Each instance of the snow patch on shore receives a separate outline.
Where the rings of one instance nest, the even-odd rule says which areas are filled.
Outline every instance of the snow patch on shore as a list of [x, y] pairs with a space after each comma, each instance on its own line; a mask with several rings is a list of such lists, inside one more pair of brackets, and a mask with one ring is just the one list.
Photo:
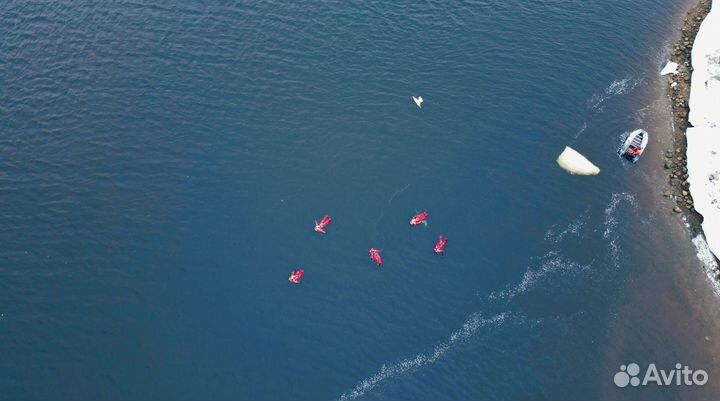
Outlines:
[[712, 281], [714, 290], [717, 295], [720, 295], [720, 284], [714, 278], [714, 270], [718, 269], [718, 265], [715, 258], [702, 234], [694, 237], [692, 241], [697, 251], [698, 259], [703, 263], [706, 274]]
[[690, 189], [694, 202], [694, 208], [704, 217], [702, 225], [709, 248], [715, 256], [720, 255], [720, 42], [716, 39], [720, 37], [720, 6], [714, 4], [710, 12], [702, 23], [694, 43], [691, 57], [693, 67], [691, 92], [689, 99], [689, 121], [692, 126], [686, 130], [687, 144], [687, 165], [689, 177]]

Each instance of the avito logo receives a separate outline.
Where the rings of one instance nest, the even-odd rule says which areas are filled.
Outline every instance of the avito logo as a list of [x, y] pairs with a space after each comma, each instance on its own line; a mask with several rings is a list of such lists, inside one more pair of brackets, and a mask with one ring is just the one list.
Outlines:
[[639, 378], [641, 370], [639, 365], [635, 363], [620, 366], [620, 371], [616, 373], [613, 380], [616, 386], [623, 388], [629, 385], [633, 386], [653, 384], [660, 386], [668, 386], [672, 385], [679, 386], [701, 386], [707, 383], [709, 379], [707, 372], [703, 370], [693, 370], [688, 366], [684, 366], [680, 363], [676, 364], [674, 369], [668, 371], [664, 370], [659, 370], [654, 363], [649, 364], [642, 379]]

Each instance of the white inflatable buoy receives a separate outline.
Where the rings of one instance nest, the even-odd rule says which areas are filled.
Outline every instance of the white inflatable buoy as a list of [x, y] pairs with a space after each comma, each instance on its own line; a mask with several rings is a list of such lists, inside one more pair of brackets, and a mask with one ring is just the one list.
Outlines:
[[560, 166], [571, 174], [576, 175], [584, 175], [586, 176], [599, 174], [600, 169], [585, 157], [573, 149], [566, 146], [563, 152], [558, 156], [557, 162]]
[[413, 96], [412, 97], [417, 106], [421, 108], [424, 101], [422, 97], [422, 96], [417, 97]]
[[662, 75], [673, 74], [673, 75], [677, 73], [678, 65], [678, 64], [668, 60], [668, 62], [665, 67], [661, 70], [660, 74]]

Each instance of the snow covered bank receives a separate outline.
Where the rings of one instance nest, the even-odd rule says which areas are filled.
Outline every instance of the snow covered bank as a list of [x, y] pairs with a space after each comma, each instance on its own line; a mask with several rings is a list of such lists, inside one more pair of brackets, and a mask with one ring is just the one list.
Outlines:
[[709, 246], [716, 257], [720, 257], [720, 7], [719, 2], [714, 2], [712, 9], [702, 23], [694, 43], [691, 56], [693, 69], [689, 102], [689, 120], [691, 127], [686, 130], [688, 180], [695, 208], [704, 218], [702, 225]]

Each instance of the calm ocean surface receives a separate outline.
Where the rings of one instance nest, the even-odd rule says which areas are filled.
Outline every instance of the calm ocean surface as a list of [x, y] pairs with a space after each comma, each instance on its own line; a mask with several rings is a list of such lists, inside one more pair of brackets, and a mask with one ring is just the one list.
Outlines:
[[[126, 0], [107, 2], [5, 0], [0, 7], [0, 399], [431, 400], [611, 399], [621, 397], [611, 378], [625, 359], [607, 356], [632, 328], [656, 324], [621, 312], [640, 274], [667, 260], [638, 187], [648, 186], [648, 164], [629, 167], [614, 155], [621, 133], [650, 124], [647, 93], [654, 83], [678, 17], [687, 6], [670, 0], [472, 1], [185, 2]], [[572, 177], [558, 168], [554, 160], [567, 143], [586, 155], [604, 170], [597, 178]], [[672, 341], [685, 327], [675, 327], [667, 334], [631, 344], [637, 360], [660, 351], [682, 356], [682, 341]], [[313, 222], [327, 212], [334, 218], [325, 237], [312, 232]], [[409, 217], [421, 210], [429, 211], [429, 227], [409, 228]], [[431, 254], [437, 235], [449, 236], [446, 257]], [[298, 266], [306, 270], [303, 286], [289, 285], [286, 277]], [[382, 270], [369, 263], [369, 247], [384, 249]], [[676, 399], [676, 389], [645, 398]], [[419, 110], [409, 96], [422, 95], [427, 103]]]

